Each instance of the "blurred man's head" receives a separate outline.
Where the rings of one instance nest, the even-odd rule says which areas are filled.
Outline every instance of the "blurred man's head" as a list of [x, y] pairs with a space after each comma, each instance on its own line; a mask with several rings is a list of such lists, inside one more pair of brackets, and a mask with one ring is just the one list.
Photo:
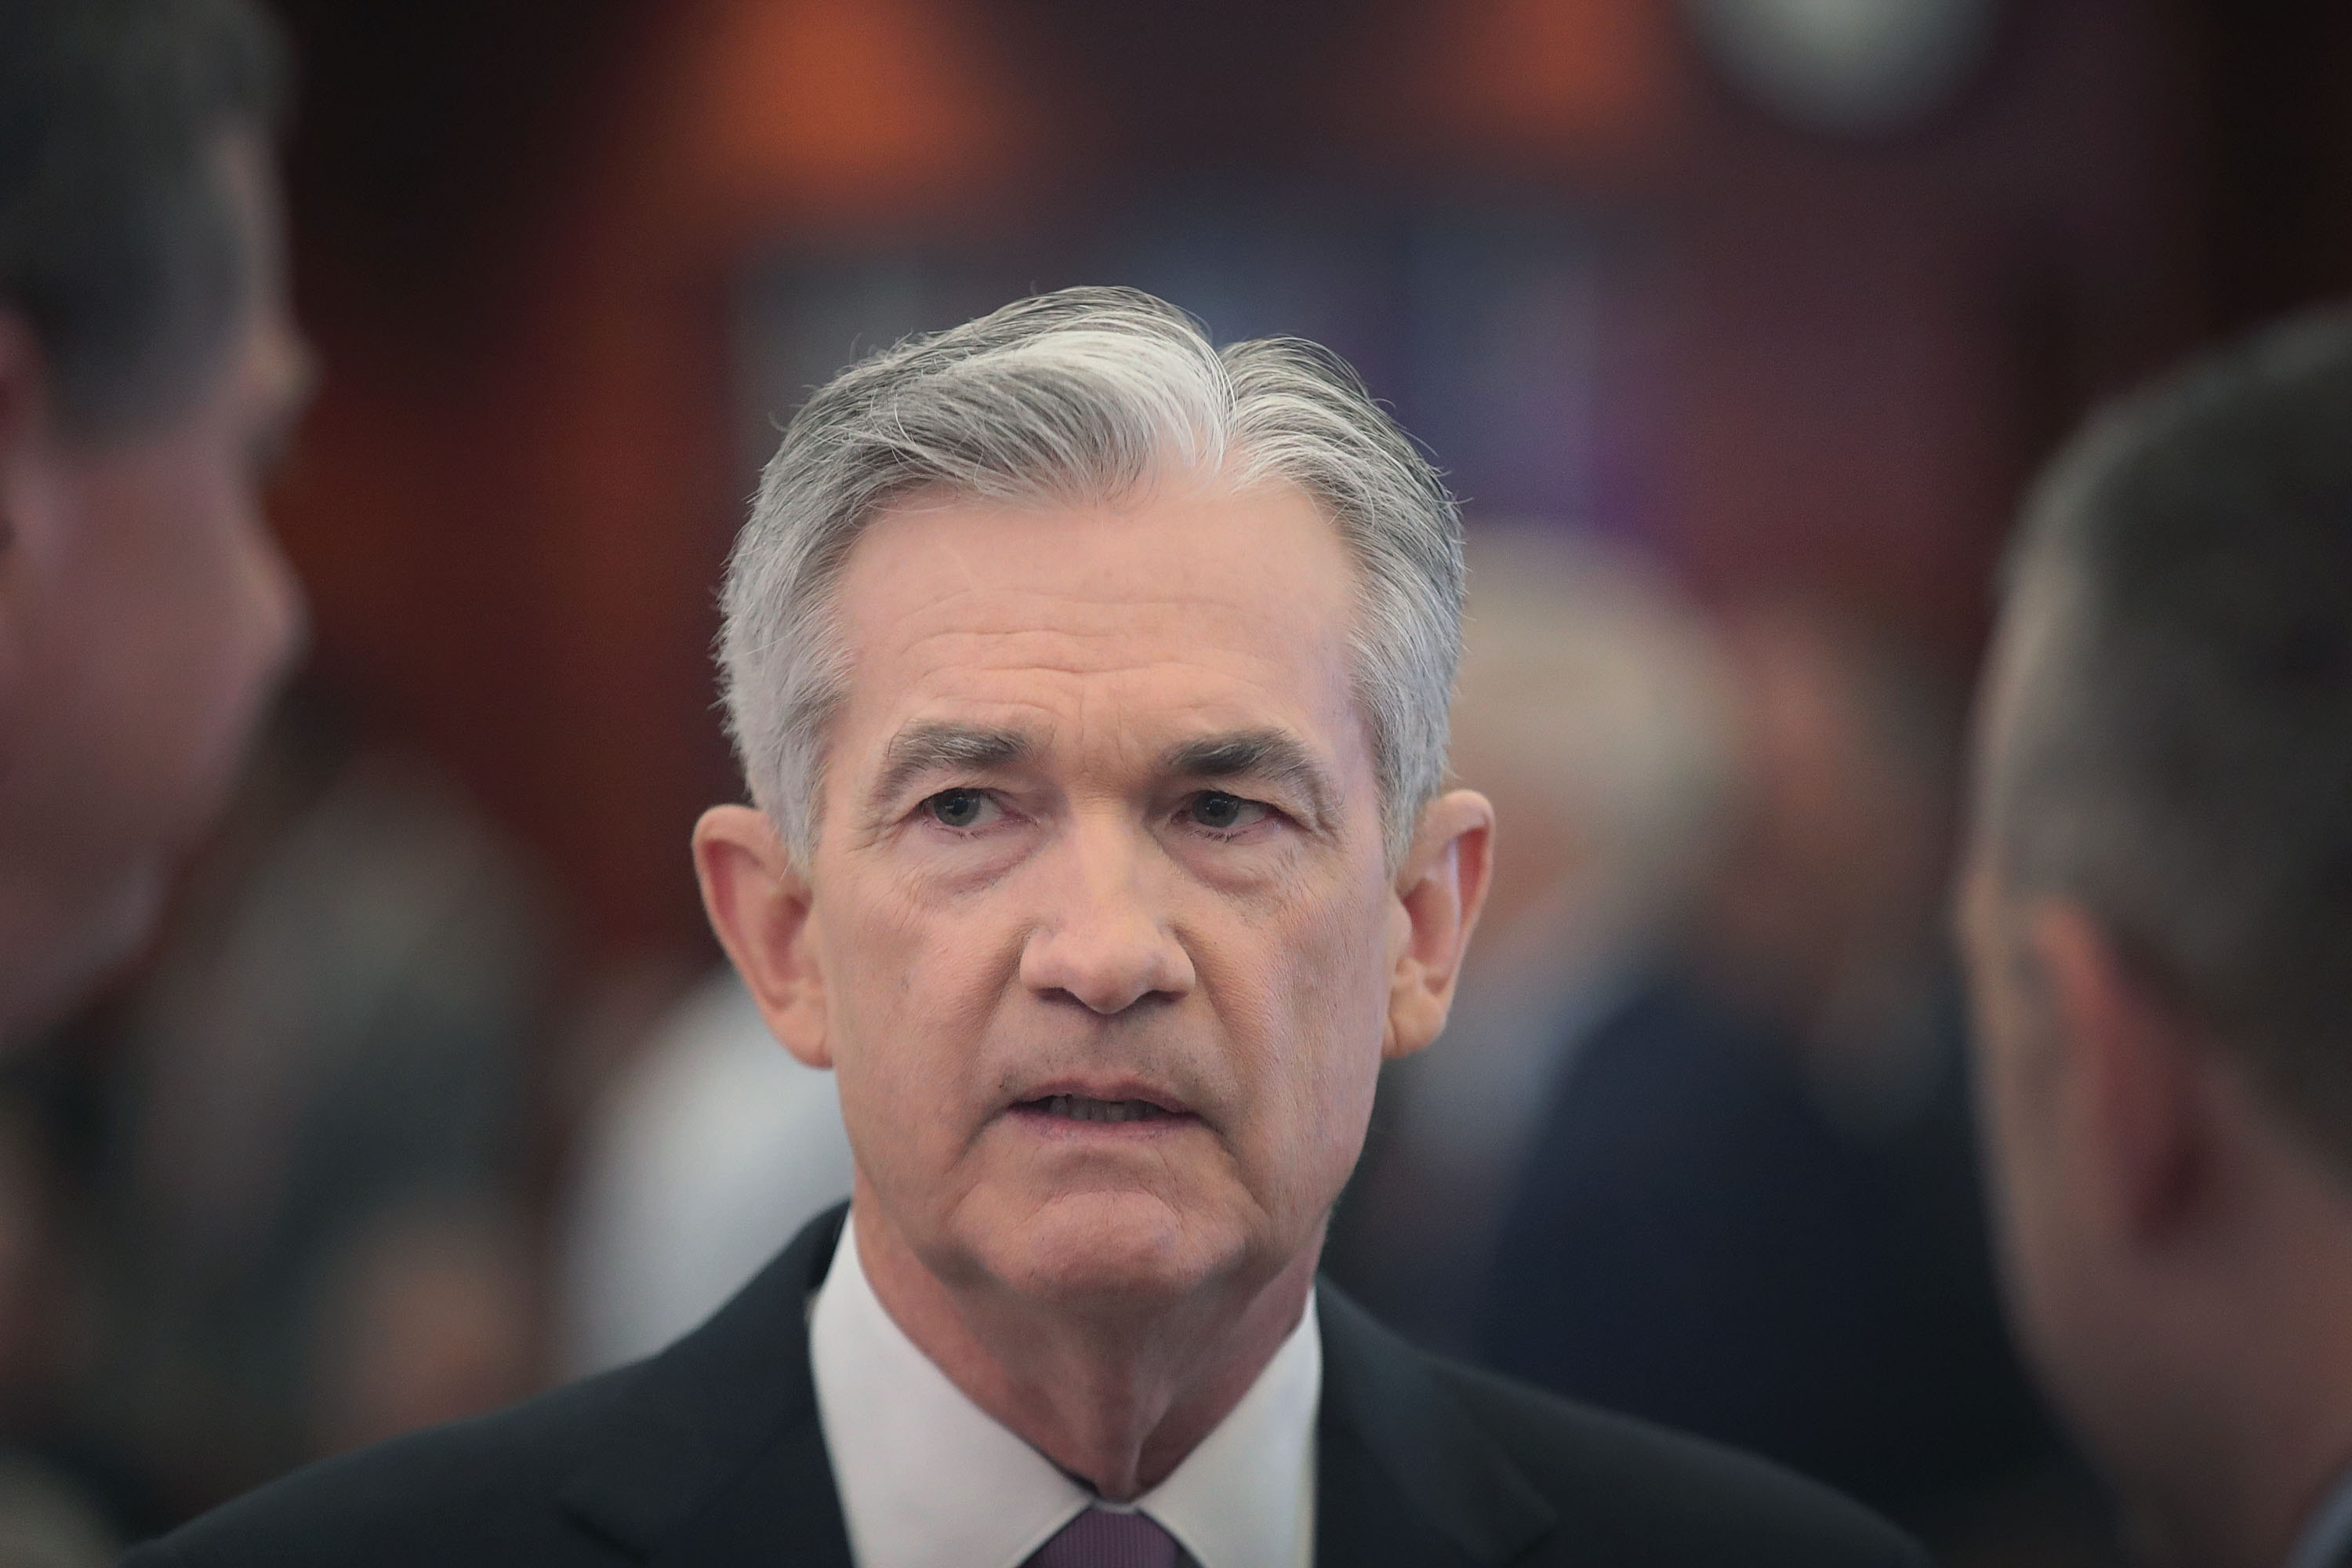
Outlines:
[[1853, 1131], [1890, 1126], [1920, 1107], [1940, 1058], [1934, 1001], [1948, 956], [1948, 910], [1960, 707], [1911, 637], [1822, 599], [1767, 597], [1731, 607], [1725, 636], [1738, 685], [1740, 783], [1725, 833], [1726, 849], [1701, 900], [1690, 956], [1709, 987], [1772, 1027], [1799, 1055], [1821, 1105]]
[[246, 0], [13, 0], [0, 8], [0, 1028], [22, 1024], [123, 953], [146, 930], [173, 854], [202, 828], [223, 796], [260, 702], [299, 634], [298, 594], [259, 514], [259, 486], [301, 400], [310, 372], [287, 310], [269, 139], [281, 107], [284, 70], [278, 37]]
[[2276, 330], [2107, 415], [2063, 458], [2032, 502], [2009, 566], [2005, 605], [1980, 716], [1964, 921], [1979, 1004], [1983, 1091], [2012, 1310], [2053, 1391], [2148, 1525], [2174, 1550], [2220, 1560], [2276, 1560], [2299, 1514], [2352, 1455], [2352, 319], [2335, 316]]
[[1535, 961], [1556, 970], [1621, 962], [1683, 916], [1717, 847], [1719, 819], [1734, 782], [1732, 675], [1714, 627], [1651, 561], [1608, 538], [1558, 527], [1484, 522], [1470, 531], [1469, 615], [1452, 730], [1454, 773], [1488, 797], [1510, 829], [1482, 919], [1481, 953], [1486, 962]]
[[714, 920], [776, 1031], [803, 1059], [836, 1069], [857, 1165], [860, 1241], [886, 1235], [951, 1284], [1071, 1304], [1160, 1303], [1208, 1289], [1248, 1300], [1286, 1271], [1310, 1270], [1324, 1221], [1360, 1149], [1379, 1064], [1436, 1034], [1484, 879], [1487, 807], [1476, 795], [1440, 793], [1462, 584], [1459, 525], [1435, 474], [1343, 368], [1303, 344], [1266, 341], [1215, 351], [1182, 316], [1146, 296], [1088, 289], [1044, 298], [866, 362], [817, 394], [786, 435], [730, 569], [724, 653], [730, 714], [761, 814], [723, 807], [705, 818], [697, 849]]

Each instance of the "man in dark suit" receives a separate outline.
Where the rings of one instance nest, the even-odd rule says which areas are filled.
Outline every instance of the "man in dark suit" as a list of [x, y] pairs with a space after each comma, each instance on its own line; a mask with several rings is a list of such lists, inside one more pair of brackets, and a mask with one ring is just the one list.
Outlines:
[[141, 1564], [857, 1563], [864, 1568], [1075, 1568], [1078, 1564], [1916, 1563], [1916, 1549], [1860, 1509], [1769, 1467], [1418, 1355], [1315, 1279], [1328, 1214], [1360, 1150], [1379, 1065], [1436, 1037], [1487, 878], [1491, 810], [1480, 795], [1443, 789], [1446, 706], [1460, 630], [1461, 542], [1454, 506], [1425, 461], [1341, 365], [1295, 342], [1213, 347], [1181, 312], [1132, 291], [1086, 289], [1041, 298], [870, 358], [818, 393], [789, 428], [729, 566], [722, 659], [731, 723], [756, 804], [707, 813], [694, 846], [711, 920], [778, 1038], [803, 1061], [835, 1071], [856, 1165], [851, 1206], [818, 1221], [718, 1317], [660, 1356], [508, 1413], [313, 1468], [146, 1549]]
[[2151, 1561], [2313, 1568], [2352, 1563], [2352, 315], [2293, 321], [2236, 346], [2105, 415], [2060, 459], [2030, 504], [2007, 569], [2003, 612], [1979, 716], [1973, 822], [1962, 913], [1978, 1005], [1980, 1092], [2011, 1317], [2053, 1400], [2107, 1472]]
[[[1765, 1454], [1847, 1492], [1927, 1536], [1984, 1528], [1981, 1511], [2052, 1458], [2052, 1438], [2003, 1333], [1985, 1250], [1958, 1040], [1938, 1041], [1938, 1081], [1897, 1125], [1885, 1130], [1852, 1127], [1830, 1118], [1775, 1023], [1728, 1003], [1689, 971], [1664, 970], [1586, 1035], [1554, 1095], [1505, 1226], [1482, 1331], [1486, 1364], [1543, 1387]], [[1946, 1004], [1929, 1023], [1946, 1031], [1956, 1009]]]
[[0, 1035], [24, 1035], [147, 934], [172, 861], [222, 805], [247, 735], [299, 633], [299, 594], [259, 512], [260, 485], [305, 393], [310, 372], [287, 307], [268, 142], [284, 82], [276, 32], [243, 0], [9, 0], [0, 6]]

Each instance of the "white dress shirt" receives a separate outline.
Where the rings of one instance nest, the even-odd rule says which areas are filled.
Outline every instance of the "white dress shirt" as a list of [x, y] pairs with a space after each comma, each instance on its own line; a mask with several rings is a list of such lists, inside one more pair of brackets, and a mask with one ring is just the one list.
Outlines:
[[908, 1339], [874, 1295], [859, 1259], [853, 1226], [846, 1223], [825, 1280], [813, 1300], [809, 1342], [822, 1427], [857, 1568], [1017, 1568], [1088, 1505], [1145, 1513], [1173, 1535], [1198, 1568], [1312, 1568], [1316, 1430], [1322, 1354], [1311, 1294], [1300, 1321], [1235, 1407], [1161, 1484], [1128, 1506], [1102, 1500], [976, 1405]]

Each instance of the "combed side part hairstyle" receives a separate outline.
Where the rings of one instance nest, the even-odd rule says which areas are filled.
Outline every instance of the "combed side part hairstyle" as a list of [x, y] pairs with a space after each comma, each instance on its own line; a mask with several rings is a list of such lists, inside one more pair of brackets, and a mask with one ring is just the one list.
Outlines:
[[40, 345], [60, 424], [82, 436], [110, 437], [175, 411], [224, 350], [243, 305], [241, 233], [215, 161], [220, 134], [234, 126], [270, 134], [281, 120], [289, 66], [278, 30], [248, 0], [0, 0], [0, 308], [21, 316]]
[[1447, 712], [1460, 637], [1464, 560], [1458, 512], [1434, 468], [1338, 358], [1305, 341], [1267, 338], [1215, 349], [1190, 317], [1134, 289], [1071, 289], [1016, 302], [975, 321], [876, 353], [816, 392], [786, 428], [728, 563], [719, 655], [730, 727], [752, 795], [804, 865], [814, 847], [827, 723], [844, 694], [845, 658], [833, 608], [839, 573], [864, 525], [896, 499], [927, 487], [998, 502], [1114, 503], [1168, 478], [1214, 477], [1235, 486], [1296, 484], [1330, 514], [1358, 568], [1355, 680], [1378, 774], [1385, 851], [1396, 865], [1444, 775]]
[[2055, 464], [2032, 500], [2007, 567], [2006, 596], [2046, 630], [1985, 787], [1986, 828], [2017, 891], [2060, 891], [2083, 900], [2139, 969], [2240, 1052], [2290, 1118], [2352, 1164], [2352, 313], [2300, 319], [2250, 339], [2102, 416]]

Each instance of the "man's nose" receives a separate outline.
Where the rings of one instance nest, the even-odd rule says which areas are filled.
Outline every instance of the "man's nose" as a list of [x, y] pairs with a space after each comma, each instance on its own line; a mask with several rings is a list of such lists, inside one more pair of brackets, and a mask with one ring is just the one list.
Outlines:
[[1021, 972], [1023, 982], [1038, 995], [1066, 995], [1100, 1015], [1115, 1015], [1154, 994], [1173, 998], [1190, 991], [1195, 979], [1190, 956], [1169, 926], [1152, 888], [1154, 855], [1131, 828], [1104, 823], [1080, 826], [1053, 857], [1054, 873], [1045, 895], [1048, 902], [1023, 951]]

